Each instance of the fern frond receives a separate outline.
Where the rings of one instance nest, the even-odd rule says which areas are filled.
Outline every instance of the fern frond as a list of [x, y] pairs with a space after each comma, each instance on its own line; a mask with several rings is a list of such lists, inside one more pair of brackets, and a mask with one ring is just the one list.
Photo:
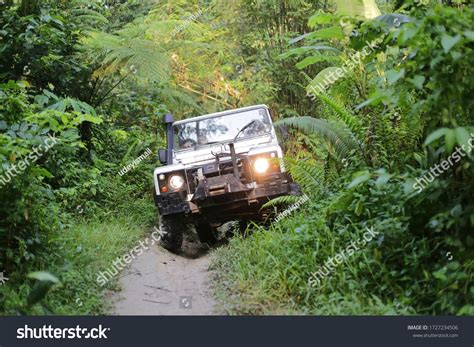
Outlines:
[[307, 74], [303, 73], [303, 75], [309, 83], [306, 87], [307, 92], [322, 101], [324, 105], [328, 107], [332, 112], [336, 118], [345, 123], [346, 126], [352, 131], [353, 135], [357, 138], [361, 145], [363, 144], [364, 140], [364, 129], [362, 123], [359, 118], [346, 109], [346, 107], [337, 101], [330, 95], [320, 89], [314, 88], [314, 80], [311, 80]]
[[301, 199], [301, 197], [299, 196], [285, 195], [287, 196], [283, 196], [277, 197], [269, 201], [263, 205], [262, 204], [262, 208], [274, 207], [280, 205], [291, 204], [295, 203]]
[[344, 124], [322, 119], [318, 119], [307, 116], [300, 117], [292, 117], [280, 120], [274, 123], [276, 126], [287, 125], [298, 129], [307, 134], [311, 134], [315, 133], [321, 136], [332, 145], [337, 156], [341, 159], [346, 158], [353, 153], [361, 149], [361, 145], [355, 138], [350, 129]]
[[177, 86], [165, 84], [167, 85], [162, 85], [162, 88], [158, 91], [165, 102], [171, 108], [186, 105], [191, 107], [194, 110], [202, 110], [202, 106], [197, 103], [195, 98], [191, 96], [185, 91], [181, 89]]
[[326, 93], [319, 93], [317, 96], [324, 104], [332, 110], [334, 115], [340, 120], [351, 130], [354, 135], [359, 141], [362, 145], [364, 136], [364, 129], [360, 120], [353, 114], [346, 109], [345, 106], [336, 101], [333, 97]]
[[65, 6], [64, 10], [70, 14], [70, 20], [83, 30], [91, 30], [98, 25], [108, 23], [108, 19], [100, 12], [104, 10], [100, 8], [99, 4], [90, 1], [84, 0], [73, 0], [68, 3], [63, 5]]
[[308, 192], [320, 191], [325, 189], [321, 179], [323, 175], [323, 171], [315, 162], [308, 160], [296, 160], [292, 158], [285, 157], [285, 166], [290, 173], [292, 177], [295, 181], [299, 183], [303, 191]]
[[[192, 39], [193, 43], [202, 36], [206, 34], [206, 30], [201, 23], [192, 21], [188, 22], [184, 20], [167, 19], [167, 20], [154, 21], [148, 24], [146, 30], [147, 33], [153, 36], [154, 40], [162, 42], [170, 41], [171, 40], [176, 41], [180, 41], [181, 39], [186, 37]], [[180, 30], [181, 26], [184, 29]]]
[[117, 35], [113, 35], [101, 32], [96, 32], [91, 34], [87, 42], [96, 51], [105, 55], [100, 68], [96, 70], [95, 75], [100, 76], [108, 75], [126, 69], [131, 73], [149, 80], [155, 80], [166, 79], [169, 77], [171, 69], [169, 59], [164, 49], [160, 46], [152, 41], [130, 37]]
[[72, 15], [74, 16], [75, 22], [80, 23], [107, 23], [108, 19], [100, 13], [91, 9], [87, 8], [73, 8], [71, 11]]

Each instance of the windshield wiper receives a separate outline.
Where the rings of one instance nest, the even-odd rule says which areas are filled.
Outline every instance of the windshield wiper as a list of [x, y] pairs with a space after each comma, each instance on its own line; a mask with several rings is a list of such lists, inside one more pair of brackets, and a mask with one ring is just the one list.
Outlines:
[[240, 134], [254, 123], [258, 120], [255, 119], [246, 124], [243, 128], [239, 130], [233, 140], [234, 143]]

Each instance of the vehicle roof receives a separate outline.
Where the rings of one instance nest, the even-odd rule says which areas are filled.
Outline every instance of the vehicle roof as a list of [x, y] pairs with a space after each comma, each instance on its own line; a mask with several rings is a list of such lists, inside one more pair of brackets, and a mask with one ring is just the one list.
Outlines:
[[197, 121], [201, 120], [218, 116], [222, 116], [231, 114], [236, 113], [253, 110], [255, 109], [264, 108], [268, 110], [268, 106], [264, 104], [258, 104], [260, 105], [256, 105], [229, 110], [218, 112], [200, 116], [189, 118], [182, 120], [176, 121], [172, 124], [180, 124], [189, 122], [193, 121]]

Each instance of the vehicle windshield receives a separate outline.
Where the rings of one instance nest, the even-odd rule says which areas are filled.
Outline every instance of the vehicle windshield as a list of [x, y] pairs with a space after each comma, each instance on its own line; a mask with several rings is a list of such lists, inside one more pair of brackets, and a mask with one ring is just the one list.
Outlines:
[[[269, 134], [272, 128], [268, 114], [265, 109], [256, 109], [252, 110], [229, 114], [222, 116], [218, 116], [197, 121], [174, 125], [174, 148], [178, 150], [182, 149], [198, 147], [203, 145], [221, 142], [231, 142], [238, 133], [237, 141], [247, 138]], [[246, 126], [247, 126], [239, 135], [238, 132]]]

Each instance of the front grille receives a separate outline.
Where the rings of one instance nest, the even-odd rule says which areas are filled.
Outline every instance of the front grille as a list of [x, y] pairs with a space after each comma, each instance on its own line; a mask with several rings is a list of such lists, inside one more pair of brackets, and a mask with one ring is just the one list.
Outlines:
[[[207, 178], [215, 177], [229, 174], [233, 174], [233, 166], [231, 160], [226, 160], [224, 161], [214, 162], [202, 165], [203, 166], [195, 167], [186, 170], [186, 173], [189, 184], [190, 194], [194, 193], [198, 183], [198, 171], [201, 167], [203, 171], [203, 175]], [[238, 158], [237, 161], [238, 169], [240, 177], [240, 181], [244, 184], [252, 181], [252, 177], [250, 171], [250, 165], [248, 160], [245, 156], [244, 158]]]

